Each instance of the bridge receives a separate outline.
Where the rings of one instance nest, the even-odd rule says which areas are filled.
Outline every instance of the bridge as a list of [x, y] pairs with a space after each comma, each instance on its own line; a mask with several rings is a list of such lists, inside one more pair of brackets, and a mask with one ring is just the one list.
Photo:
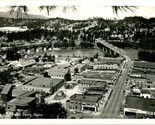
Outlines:
[[0, 53], [6, 53], [7, 51], [16, 50], [14, 51], [25, 50], [26, 52], [30, 51], [30, 48], [32, 51], [32, 48], [34, 52], [37, 52], [38, 50], [38, 48], [42, 48], [43, 51], [49, 49], [49, 48], [53, 48], [52, 42], [44, 42], [40, 43], [31, 43], [33, 44], [28, 43], [23, 45], [17, 45], [9, 47], [4, 47], [0, 48]]
[[96, 43], [99, 43], [104, 46], [101, 47], [105, 50], [103, 51], [105, 51], [109, 53], [118, 55], [124, 57], [126, 60], [130, 58], [127, 56], [126, 57], [126, 52], [124, 50], [112, 45], [112, 44], [109, 43], [104, 40], [100, 39], [98, 39], [97, 38]]

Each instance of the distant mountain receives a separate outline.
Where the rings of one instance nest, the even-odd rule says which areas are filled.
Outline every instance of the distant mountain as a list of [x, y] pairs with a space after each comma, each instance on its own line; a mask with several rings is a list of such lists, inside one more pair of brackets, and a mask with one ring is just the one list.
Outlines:
[[[22, 17], [22, 18], [35, 19], [48, 19], [48, 17], [42, 15], [28, 14], [28, 16], [26, 16], [23, 12]], [[17, 14], [11, 15], [10, 15], [9, 11], [5, 12], [0, 12], [0, 17], [9, 18], [17, 18], [16, 15]]]

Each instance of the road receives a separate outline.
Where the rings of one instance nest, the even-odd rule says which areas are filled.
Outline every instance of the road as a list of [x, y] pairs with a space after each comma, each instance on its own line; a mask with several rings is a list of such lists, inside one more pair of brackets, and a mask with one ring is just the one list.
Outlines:
[[110, 98], [107, 103], [100, 116], [96, 117], [99, 118], [119, 118], [119, 111], [121, 107], [121, 105], [123, 101], [125, 98], [124, 93], [123, 95], [123, 90], [127, 89], [126, 88], [125, 84], [128, 76], [129, 68], [127, 68], [132, 66], [132, 62], [131, 62], [130, 58], [127, 57], [127, 60], [125, 65], [123, 69], [122, 70], [122, 74], [118, 79], [117, 84], [116, 82], [116, 86], [113, 87], [113, 91]]

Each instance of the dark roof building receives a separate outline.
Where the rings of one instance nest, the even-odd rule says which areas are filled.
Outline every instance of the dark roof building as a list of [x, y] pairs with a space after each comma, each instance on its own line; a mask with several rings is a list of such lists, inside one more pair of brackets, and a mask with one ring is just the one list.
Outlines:
[[36, 77], [35, 79], [31, 80], [25, 84], [23, 85], [22, 89], [26, 91], [42, 91], [47, 93], [51, 93], [52, 90], [52, 94], [53, 93], [63, 85], [64, 80], [62, 79], [49, 78], [45, 77]]
[[27, 97], [21, 96], [20, 97], [12, 99], [12, 100], [8, 102], [7, 107], [7, 111], [15, 111], [17, 109], [26, 109], [30, 107], [30, 106], [34, 106], [32, 105], [36, 103], [35, 102], [36, 98], [31, 97]]
[[1, 106], [6, 107], [7, 106], [7, 102], [11, 100], [12, 98], [12, 93], [13, 85], [11, 84], [6, 84], [1, 92], [1, 97], [2, 103], [1, 101]]
[[3, 89], [1, 93], [1, 94], [6, 95], [10, 92], [13, 86], [11, 85], [13, 84], [6, 84]]
[[108, 83], [103, 82], [102, 83], [98, 83], [94, 86], [87, 89], [86, 94], [95, 95], [101, 95], [101, 96], [106, 92], [107, 84]]
[[126, 100], [124, 111], [124, 114], [127, 115], [135, 115], [133, 116], [138, 117], [139, 115], [143, 115], [141, 116], [146, 115], [151, 116], [155, 114], [154, 111], [155, 113], [155, 99], [150, 98], [146, 98], [135, 96], [128, 96], [127, 95]]
[[71, 110], [86, 111], [96, 111], [94, 112], [98, 111], [99, 105], [101, 98], [101, 96], [99, 95], [95, 95], [91, 96], [93, 95], [78, 94], [75, 94], [71, 96], [70, 99], [71, 100], [67, 100], [66, 104], [69, 109]]
[[134, 62], [134, 67], [141, 68], [154, 69], [155, 69], [155, 63], [149, 62], [135, 61]]

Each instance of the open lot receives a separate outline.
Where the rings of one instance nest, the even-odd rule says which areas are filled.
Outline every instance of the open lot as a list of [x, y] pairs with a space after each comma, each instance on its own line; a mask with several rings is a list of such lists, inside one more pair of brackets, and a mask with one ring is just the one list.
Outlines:
[[[79, 94], [83, 93], [82, 92], [79, 87], [79, 85], [77, 85], [72, 89], [65, 89], [64, 85], [63, 87], [62, 87], [56, 92], [52, 95], [45, 98], [45, 100], [47, 103], [60, 102], [63, 104], [64, 104], [64, 107], [66, 102], [72, 95], [76, 94], [75, 93]], [[63, 99], [59, 100], [55, 100], [54, 97], [59, 91], [63, 91], [66, 95], [67, 96]]]

